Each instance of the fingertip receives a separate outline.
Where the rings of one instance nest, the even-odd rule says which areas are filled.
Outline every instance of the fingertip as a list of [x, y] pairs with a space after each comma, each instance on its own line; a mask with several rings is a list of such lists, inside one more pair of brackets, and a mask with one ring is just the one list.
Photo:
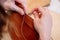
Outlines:
[[21, 13], [21, 15], [25, 15], [25, 13]]
[[35, 18], [39, 18], [38, 15], [38, 13], [36, 11], [33, 13], [34, 17]]
[[13, 9], [19, 13], [20, 15], [24, 15], [24, 10], [21, 8], [15, 5], [14, 4]]
[[17, 12], [21, 15], [24, 15], [25, 14], [23, 10], [21, 10]]
[[37, 14], [37, 12], [35, 11], [33, 13], [35, 17]]

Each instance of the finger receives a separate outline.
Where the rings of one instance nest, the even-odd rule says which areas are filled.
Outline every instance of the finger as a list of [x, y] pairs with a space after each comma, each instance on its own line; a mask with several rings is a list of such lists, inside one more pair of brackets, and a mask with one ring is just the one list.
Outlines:
[[38, 9], [39, 8], [34, 7], [31, 11], [31, 13], [32, 13]]
[[42, 15], [41, 18], [45, 17], [48, 13], [49, 13], [47, 9], [43, 7], [39, 7], [39, 9]]
[[37, 19], [35, 20], [39, 19], [38, 13], [36, 11], [32, 14], [34, 15], [34, 19]]
[[25, 12], [27, 12], [27, 0], [16, 0], [16, 2], [21, 3], [24, 8]]
[[14, 4], [13, 3], [10, 7], [10, 9], [16, 11], [22, 15], [24, 15], [24, 13], [23, 9], [19, 7]]
[[49, 12], [49, 11], [47, 7], [39, 7], [39, 9], [42, 13], [43, 14], [47, 13], [45, 12]]
[[47, 11], [42, 7], [40, 7], [38, 8], [41, 13], [44, 14], [46, 13], [43, 12]]
[[22, 4], [27, 3], [27, 0], [14, 0], [17, 1], [19, 3], [24, 3]]

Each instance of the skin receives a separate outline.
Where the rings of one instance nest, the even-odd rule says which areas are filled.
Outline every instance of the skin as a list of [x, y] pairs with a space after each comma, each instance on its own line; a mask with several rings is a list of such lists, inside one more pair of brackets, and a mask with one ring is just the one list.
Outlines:
[[[24, 13], [23, 9], [17, 6], [16, 7], [15, 1], [17, 1], [17, 2], [22, 4], [25, 10], [26, 9], [27, 9], [26, 3], [28, 2], [25, 0], [0, 0], [0, 3], [5, 10], [12, 10], [16, 11], [22, 15], [24, 15]], [[25, 11], [26, 13], [26, 10]]]
[[50, 40], [51, 38], [51, 34], [52, 22], [52, 18], [48, 9], [46, 8], [40, 7], [38, 8], [41, 13], [39, 14], [42, 14], [40, 19], [38, 16], [38, 13], [36, 12], [34, 12], [34, 26], [37, 32], [39, 33], [40, 37], [41, 40]]
[[[48, 9], [46, 8], [44, 8], [39, 6], [38, 8], [40, 12], [41, 11], [40, 15], [41, 14], [42, 14], [41, 18], [38, 17], [38, 13], [36, 12], [32, 13], [34, 14], [34, 26], [36, 30], [39, 34], [40, 38], [39, 40], [41, 39], [42, 40], [50, 40], [51, 35], [50, 37], [51, 33], [52, 23], [52, 18]], [[24, 15], [24, 11], [22, 9], [15, 5], [15, 1], [19, 2], [20, 4], [21, 2], [24, 7], [26, 12], [27, 7], [26, 4], [26, 0], [6, 0], [8, 1], [2, 0], [4, 1], [0, 0], [1, 4], [5, 10], [14, 10], [18, 12], [22, 15]], [[4, 3], [3, 4], [3, 2], [4, 2]]]

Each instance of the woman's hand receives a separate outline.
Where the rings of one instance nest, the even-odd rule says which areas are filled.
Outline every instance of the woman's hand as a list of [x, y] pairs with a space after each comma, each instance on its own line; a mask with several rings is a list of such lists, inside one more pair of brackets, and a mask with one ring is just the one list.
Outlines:
[[17, 6], [16, 7], [15, 1], [22, 4], [26, 12], [26, 8], [27, 6], [26, 5], [27, 1], [25, 0], [0, 0], [1, 5], [2, 5], [5, 10], [12, 10], [16, 11], [22, 15], [24, 15], [24, 10], [21, 8]]
[[[41, 13], [38, 14], [35, 10], [34, 15], [34, 26], [37, 32], [39, 33], [40, 37], [41, 40], [50, 40], [51, 34], [52, 22], [52, 18], [48, 9], [46, 8], [38, 7], [40, 8], [38, 8]], [[41, 14], [41, 18], [39, 18], [39, 16], [37, 15]]]

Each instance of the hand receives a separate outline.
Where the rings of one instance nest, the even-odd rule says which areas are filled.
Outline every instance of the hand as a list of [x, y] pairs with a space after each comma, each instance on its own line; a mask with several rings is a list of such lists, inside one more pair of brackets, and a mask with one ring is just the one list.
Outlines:
[[[52, 18], [48, 9], [46, 8], [38, 7], [40, 8], [38, 8], [41, 13], [38, 14], [35, 10], [34, 15], [34, 26], [37, 32], [39, 33], [41, 40], [50, 40], [51, 34], [52, 22]], [[40, 19], [38, 15], [41, 14], [42, 14], [41, 17]]]
[[1, 4], [5, 10], [12, 10], [16, 11], [22, 15], [24, 15], [24, 10], [21, 8], [17, 6], [16, 7], [15, 1], [22, 4], [26, 12], [26, 6], [27, 8], [26, 4], [26, 0], [0, 0]]

